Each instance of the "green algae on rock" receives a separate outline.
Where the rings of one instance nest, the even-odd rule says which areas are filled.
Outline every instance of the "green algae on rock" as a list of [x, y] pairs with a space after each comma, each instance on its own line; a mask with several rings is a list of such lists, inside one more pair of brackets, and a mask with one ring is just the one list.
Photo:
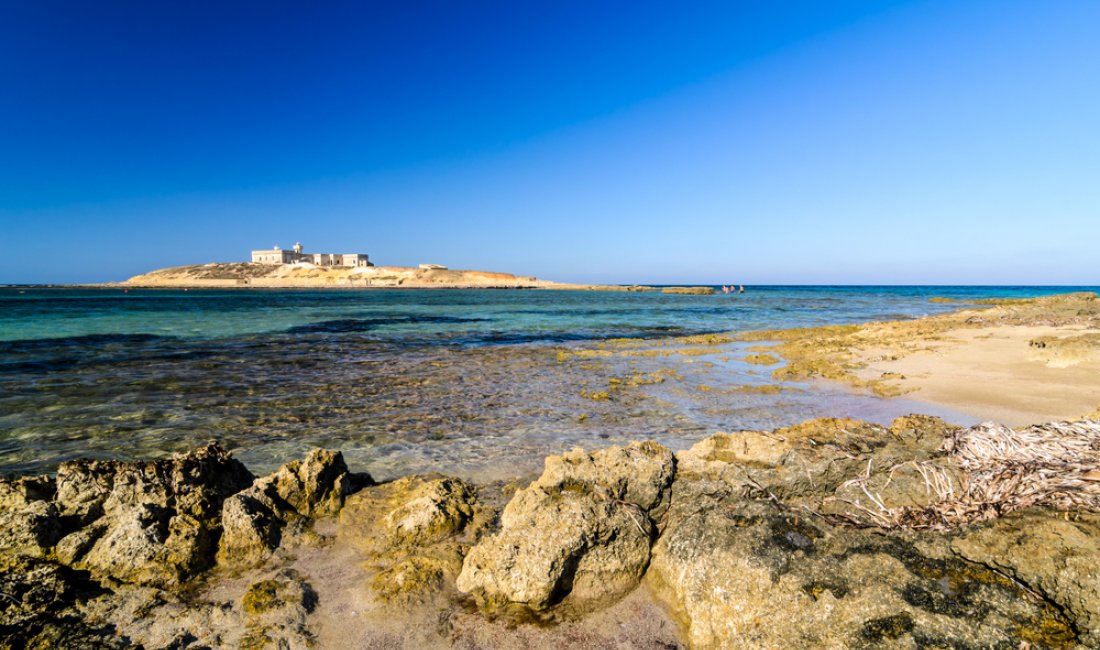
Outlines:
[[259, 650], [263, 648], [293, 648], [312, 647], [314, 643], [313, 635], [307, 624], [307, 619], [317, 606], [317, 596], [311, 585], [293, 570], [283, 570], [274, 576], [257, 582], [249, 586], [241, 601], [241, 609], [244, 615], [246, 629], [238, 645], [239, 650]]
[[[821, 647], [875, 647], [884, 640], [905, 637], [911, 645], [939, 647], [1017, 647], [1017, 628], [1034, 628], [1050, 618], [1059, 622], [1058, 629], [1044, 640], [1045, 647], [1068, 647], [1074, 638], [1070, 623], [1048, 603], [1031, 598], [1027, 590], [976, 564], [928, 558], [903, 541], [860, 530], [834, 528], [805, 514], [786, 510], [766, 501], [710, 498], [702, 510], [674, 512], [669, 528], [655, 545], [646, 583], [679, 614], [692, 648]], [[709, 494], [708, 485], [679, 485], [682, 494]], [[946, 550], [947, 540], [936, 541], [939, 550]], [[905, 625], [886, 624], [904, 619]]]
[[438, 475], [415, 475], [363, 490], [349, 497], [339, 516], [338, 539], [359, 549], [365, 565], [374, 574], [365, 586], [384, 603], [404, 604], [426, 600], [449, 591], [462, 566], [462, 561], [470, 543], [479, 538], [496, 512], [480, 502], [473, 486], [459, 479]]

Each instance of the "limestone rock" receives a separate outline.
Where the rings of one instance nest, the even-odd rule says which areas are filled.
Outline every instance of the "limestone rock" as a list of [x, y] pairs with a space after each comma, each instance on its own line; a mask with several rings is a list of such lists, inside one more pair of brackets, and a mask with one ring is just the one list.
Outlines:
[[36, 501], [51, 501], [56, 490], [54, 480], [47, 476], [27, 476], [25, 477], [0, 477], [0, 511], [20, 508]]
[[288, 650], [296, 650], [313, 647], [313, 635], [307, 626], [307, 618], [317, 605], [317, 594], [306, 580], [293, 570], [284, 570], [275, 576], [252, 584], [242, 598], [241, 606], [245, 619], [246, 630], [238, 646], [241, 650], [268, 648], [284, 648]]
[[231, 603], [207, 599], [202, 590], [190, 590], [183, 593], [139, 585], [117, 584], [107, 593], [82, 605], [79, 612], [89, 624], [109, 627], [128, 640], [127, 647], [142, 647], [150, 649], [171, 648], [236, 648], [245, 628], [242, 614]]
[[[838, 499], [845, 501], [864, 495], [860, 484], [852, 484], [852, 480], [882, 474], [868, 485], [891, 497], [896, 493], [898, 502], [926, 503], [924, 479], [915, 464], [935, 461], [943, 455], [939, 449], [948, 433], [959, 428], [929, 416], [905, 416], [894, 421], [889, 428], [849, 418], [820, 418], [770, 432], [746, 431], [716, 434], [695, 444], [692, 448], [677, 455], [679, 475], [722, 481], [743, 493], [766, 492], [785, 500], [801, 503], [819, 509], [826, 500]], [[939, 478], [958, 480], [957, 471], [942, 463], [939, 468], [950, 474]], [[913, 478], [906, 473], [922, 476], [920, 481], [907, 480], [904, 485], [892, 483], [891, 476], [898, 475], [898, 480]], [[908, 463], [908, 471], [898, 468]]]
[[422, 601], [448, 590], [458, 574], [468, 545], [485, 527], [493, 513], [481, 505], [472, 486], [458, 479], [437, 475], [415, 475], [363, 490], [349, 497], [340, 513], [338, 539], [359, 549], [367, 563], [376, 572], [369, 582], [371, 593], [383, 601], [401, 604]]
[[106, 521], [96, 521], [61, 538], [57, 543], [54, 550], [58, 561], [66, 565], [71, 565], [88, 553], [94, 545], [97, 540], [103, 537], [109, 526]]
[[370, 580], [370, 589], [384, 602], [404, 604], [426, 601], [431, 595], [444, 591], [449, 582], [453, 582], [462, 566], [462, 554], [454, 553], [448, 557], [443, 553], [436, 553], [414, 554], [382, 567], [380, 571]]
[[520, 608], [536, 614], [557, 606], [563, 611], [591, 609], [621, 597], [638, 583], [648, 563], [651, 542], [658, 528], [651, 517], [662, 515], [667, 508], [675, 463], [672, 452], [657, 443], [643, 442], [587, 454], [578, 450], [547, 459], [543, 476], [514, 496], [503, 512], [500, 532], [480, 542], [468, 553], [456, 585], [461, 591], [473, 594], [483, 608], [491, 611]]
[[681, 619], [692, 648], [735, 648], [1022, 647], [1071, 647], [1075, 639], [1071, 625], [1056, 608], [1029, 595], [1021, 586], [979, 565], [950, 558], [945, 537], [923, 538], [921, 548], [906, 539], [849, 528], [835, 528], [769, 502], [732, 497], [699, 509], [704, 494], [682, 484], [677, 492], [696, 506], [673, 509], [669, 526], [655, 546], [646, 581]]
[[475, 518], [477, 503], [473, 488], [467, 483], [458, 479], [437, 475], [414, 475], [383, 485], [363, 490], [348, 498], [340, 517], [342, 534], [356, 545], [369, 552], [375, 552], [429, 545], [459, 533]]
[[118, 637], [110, 626], [90, 624], [83, 620], [76, 607], [81, 601], [98, 596], [103, 591], [98, 585], [71, 569], [52, 563], [32, 558], [0, 555], [0, 648], [71, 649], [125, 648], [131, 645]]
[[300, 515], [307, 517], [315, 517], [335, 514], [339, 510], [357, 478], [351, 475], [340, 452], [318, 448], [313, 450], [301, 461], [292, 461], [284, 465], [266, 480], [271, 482], [278, 497]]
[[120, 468], [120, 463], [115, 461], [77, 460], [61, 464], [57, 471], [56, 482], [57, 487], [55, 501], [61, 515], [73, 521], [75, 525], [82, 526], [95, 520], [103, 515], [103, 505], [113, 488], [114, 479]]
[[254, 487], [231, 497], [224, 502], [222, 514], [222, 531], [216, 556], [218, 565], [234, 568], [245, 568], [260, 565], [282, 543], [282, 531], [288, 524], [302, 526], [301, 517], [289, 509], [280, 508], [263, 490]]
[[946, 438], [950, 436], [961, 428], [937, 417], [917, 414], [896, 417], [891, 423], [889, 429], [892, 436], [900, 442], [917, 457], [932, 457], [937, 455]]
[[225, 500], [221, 515], [223, 531], [217, 552], [218, 564], [237, 569], [258, 565], [282, 544], [285, 535], [301, 533], [308, 525], [311, 518], [335, 514], [343, 504], [345, 497], [358, 483], [370, 483], [370, 475], [350, 475], [340, 452], [315, 448], [304, 460], [287, 463], [272, 474], [258, 480], [249, 488]]
[[669, 489], [675, 469], [675, 460], [671, 451], [654, 441], [631, 443], [625, 447], [613, 447], [588, 454], [577, 448], [560, 456], [547, 457], [544, 464], [544, 472], [533, 485], [544, 492], [567, 490], [574, 486], [582, 485], [604, 494], [610, 498], [632, 504], [657, 517], [668, 507]]
[[889, 435], [886, 429], [877, 425], [850, 419], [822, 418], [771, 432], [746, 431], [716, 434], [677, 456], [686, 473], [717, 476], [748, 489], [767, 489], [782, 499], [829, 493], [844, 481], [858, 475], [866, 466], [866, 457], [886, 445]]
[[76, 526], [62, 541], [59, 559], [103, 577], [129, 583], [168, 586], [179, 584], [211, 565], [218, 532], [222, 503], [226, 498], [249, 484], [252, 479], [246, 468], [214, 443], [205, 447], [167, 459], [140, 463], [94, 461], [72, 461], [59, 467], [55, 503], [64, 521]]
[[24, 477], [20, 478], [0, 478], [0, 552], [5, 552], [43, 558], [61, 534], [61, 527], [56, 508], [50, 500], [54, 490], [52, 481], [47, 477]]
[[1014, 514], [987, 524], [973, 527], [952, 543], [952, 549], [964, 558], [994, 567], [1034, 588], [1071, 615], [1076, 629], [1090, 647], [1100, 646], [1100, 515], [1087, 513], [1067, 514], [1036, 510]]

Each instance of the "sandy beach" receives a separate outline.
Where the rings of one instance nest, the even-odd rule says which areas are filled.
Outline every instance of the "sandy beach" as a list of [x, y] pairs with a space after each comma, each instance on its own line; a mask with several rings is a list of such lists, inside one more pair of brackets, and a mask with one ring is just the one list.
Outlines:
[[927, 348], [895, 359], [874, 348], [863, 352], [861, 359], [867, 366], [856, 373], [865, 381], [890, 377], [909, 398], [939, 404], [985, 419], [1016, 426], [1097, 414], [1100, 410], [1100, 355], [1097, 350], [1065, 355], [1049, 348], [1037, 348], [1030, 343], [1044, 336], [1064, 341], [1080, 336], [1083, 330], [1078, 327], [1021, 326], [1000, 326], [989, 328], [953, 331], [946, 340], [929, 342]]
[[784, 357], [788, 363], [773, 372], [774, 379], [823, 379], [845, 383], [858, 390], [868, 390], [883, 397], [901, 396], [954, 409], [980, 418], [1014, 426], [1093, 416], [1100, 412], [1100, 338], [1094, 333], [1100, 322], [1100, 299], [1090, 292], [1013, 301], [994, 301], [989, 305], [916, 320], [872, 323], [858, 325], [744, 333], [739, 336], [745, 340], [780, 342], [761, 348]]

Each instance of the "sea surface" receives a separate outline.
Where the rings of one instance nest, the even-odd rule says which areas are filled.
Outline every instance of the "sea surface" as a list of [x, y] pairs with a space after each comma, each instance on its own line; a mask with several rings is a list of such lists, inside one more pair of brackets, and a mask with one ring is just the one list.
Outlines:
[[[382, 479], [431, 470], [483, 480], [536, 473], [544, 456], [578, 446], [593, 448], [652, 438], [679, 449], [716, 431], [783, 426], [816, 416], [854, 416], [882, 422], [912, 411], [939, 414], [966, 425], [972, 418], [903, 399], [880, 399], [826, 383], [784, 383], [778, 393], [760, 393], [749, 387], [771, 384], [771, 368], [745, 363], [747, 343], [684, 347], [671, 338], [698, 334], [911, 318], [957, 309], [960, 305], [929, 302], [929, 298], [1025, 297], [1096, 288], [1066, 287], [747, 287], [744, 294], [701, 296], [589, 291], [489, 290], [147, 290], [0, 287], [0, 472], [50, 472], [62, 461], [79, 457], [122, 459], [159, 457], [217, 439], [260, 475], [318, 445], [342, 450], [351, 467]], [[635, 338], [648, 353], [618, 354], [609, 341]]]

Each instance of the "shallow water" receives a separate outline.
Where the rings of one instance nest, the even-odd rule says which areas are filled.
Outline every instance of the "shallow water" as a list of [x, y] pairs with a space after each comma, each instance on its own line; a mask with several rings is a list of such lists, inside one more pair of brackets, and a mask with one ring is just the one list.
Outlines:
[[[746, 344], [728, 344], [707, 354], [666, 354], [668, 336], [915, 317], [949, 310], [957, 306], [927, 302], [932, 295], [960, 298], [1043, 295], [1077, 289], [1054, 287], [750, 287], [744, 295], [688, 296], [623, 292], [455, 290], [296, 291], [274, 290], [0, 289], [0, 472], [50, 472], [59, 462], [76, 457], [125, 458], [157, 457], [215, 438], [260, 474], [316, 445], [341, 449], [355, 470], [366, 469], [381, 478], [430, 469], [480, 479], [531, 473], [546, 455], [577, 445], [593, 447], [650, 437], [680, 448], [717, 430], [782, 426], [815, 416], [848, 415], [881, 421], [909, 411], [938, 412], [928, 406], [855, 394], [839, 386], [788, 384], [777, 394], [746, 393], [743, 387], [771, 382], [770, 369], [741, 362]], [[579, 356], [558, 353], [592, 348], [606, 339], [645, 338], [658, 352], [651, 356]], [[628, 387], [614, 382], [640, 373], [659, 373], [664, 381]], [[585, 397], [617, 385], [606, 400]], [[939, 412], [962, 423], [963, 415]]]

